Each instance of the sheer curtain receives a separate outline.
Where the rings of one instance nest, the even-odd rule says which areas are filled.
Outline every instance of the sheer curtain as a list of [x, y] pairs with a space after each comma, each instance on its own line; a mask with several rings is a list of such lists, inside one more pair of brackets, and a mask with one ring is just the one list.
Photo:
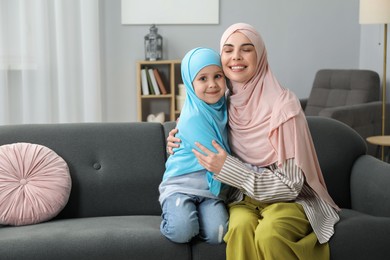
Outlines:
[[102, 120], [101, 80], [100, 61], [99, 28], [99, 1], [95, 0], [0, 0], [0, 124], [91, 122], [98, 122]]

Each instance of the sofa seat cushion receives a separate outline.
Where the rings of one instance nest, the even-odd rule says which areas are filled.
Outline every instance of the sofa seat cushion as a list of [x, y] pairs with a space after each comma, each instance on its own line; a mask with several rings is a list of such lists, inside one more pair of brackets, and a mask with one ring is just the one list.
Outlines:
[[194, 239], [191, 241], [192, 249], [192, 260], [211, 260], [222, 259], [226, 259], [226, 245], [225, 243], [217, 244], [210, 244], [203, 241], [197, 238], [198, 239]]
[[14, 143], [0, 146], [0, 224], [7, 225], [23, 225], [34, 224], [48, 220], [56, 216], [64, 207], [68, 201], [71, 189], [71, 180], [69, 170], [66, 162], [52, 150], [47, 147], [41, 145], [28, 143]]
[[191, 249], [189, 244], [177, 244], [171, 242], [161, 234], [159, 228], [161, 221], [161, 216], [126, 216], [82, 218], [54, 220], [47, 222], [34, 225], [18, 227], [0, 227], [0, 255], [5, 259], [54, 259], [59, 260], [64, 259], [76, 259], [80, 260], [85, 259], [116, 259], [114, 260], [127, 259], [137, 260], [146, 259], [191, 259]]
[[335, 227], [335, 233], [330, 240], [330, 245], [331, 259], [352, 259], [356, 260], [371, 259], [387, 259], [390, 255], [390, 248], [388, 244], [388, 239], [390, 232], [390, 219], [386, 217], [379, 217], [373, 216], [349, 209], [343, 209], [340, 213], [340, 220]]

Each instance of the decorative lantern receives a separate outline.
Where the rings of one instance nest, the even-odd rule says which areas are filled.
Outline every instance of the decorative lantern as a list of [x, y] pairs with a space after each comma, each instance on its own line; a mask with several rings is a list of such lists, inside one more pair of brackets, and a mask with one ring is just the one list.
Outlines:
[[163, 41], [162, 36], [157, 33], [158, 29], [155, 25], [152, 25], [149, 30], [150, 30], [149, 34], [145, 35], [144, 39], [145, 49], [145, 59], [150, 61], [161, 60], [162, 58], [162, 45]]

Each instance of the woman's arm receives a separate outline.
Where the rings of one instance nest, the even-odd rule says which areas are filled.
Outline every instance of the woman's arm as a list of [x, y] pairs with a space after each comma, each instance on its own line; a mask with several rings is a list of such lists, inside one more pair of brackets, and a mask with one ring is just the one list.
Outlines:
[[214, 178], [224, 183], [237, 188], [249, 196], [257, 200], [268, 203], [279, 201], [288, 201], [295, 200], [299, 194], [304, 183], [304, 175], [300, 168], [296, 167], [294, 159], [289, 159], [279, 168], [273, 165], [264, 169], [261, 173], [251, 169], [238, 159], [229, 155], [215, 142], [212, 143], [218, 152], [213, 153], [200, 144], [196, 144], [204, 154], [194, 150], [193, 151], [199, 162], [203, 166], [208, 170], [214, 173]]
[[167, 146], [166, 150], [170, 155], [174, 154], [173, 149], [174, 148], [178, 148], [180, 145], [181, 140], [180, 139], [175, 137], [176, 133], [177, 135], [178, 130], [176, 127], [169, 132], [169, 134], [167, 138]]

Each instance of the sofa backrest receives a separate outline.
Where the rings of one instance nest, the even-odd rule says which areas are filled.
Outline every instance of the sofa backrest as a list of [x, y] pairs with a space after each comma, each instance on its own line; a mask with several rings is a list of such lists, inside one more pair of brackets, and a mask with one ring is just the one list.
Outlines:
[[[342, 122], [330, 118], [315, 116], [308, 116], [307, 120], [324, 178], [329, 192], [339, 207], [347, 208], [351, 208], [351, 195], [350, 180], [352, 167], [357, 159], [361, 156], [366, 154], [366, 144], [359, 134], [354, 130]], [[170, 130], [175, 127], [175, 122], [166, 122], [164, 125], [165, 135], [167, 136]]]
[[342, 122], [332, 119], [324, 117], [308, 116], [307, 119], [309, 127], [317, 154], [320, 165], [329, 193], [339, 207], [347, 208], [351, 208], [351, 189], [350, 185], [351, 173], [354, 164], [359, 157], [366, 154], [367, 147], [365, 142], [357, 132]]
[[0, 126], [0, 145], [19, 142], [26, 142], [40, 144], [48, 147], [53, 150], [66, 161], [69, 167], [72, 179], [72, 188], [69, 201], [57, 218], [64, 218], [127, 215], [159, 215], [161, 211], [158, 201], [158, 187], [165, 169], [166, 154], [165, 149], [165, 137], [161, 123], [141, 123], [85, 123], [63, 124], [47, 124]]

